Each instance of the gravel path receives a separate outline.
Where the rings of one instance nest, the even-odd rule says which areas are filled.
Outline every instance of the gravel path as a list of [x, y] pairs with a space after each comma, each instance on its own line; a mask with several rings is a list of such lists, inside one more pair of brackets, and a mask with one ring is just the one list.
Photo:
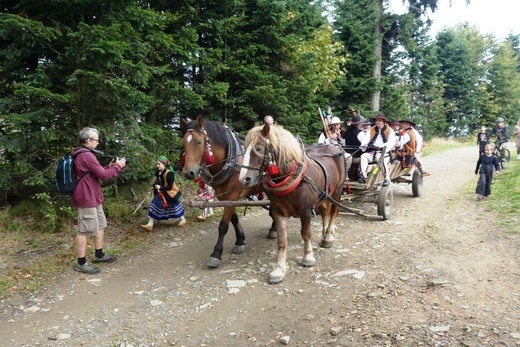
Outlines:
[[[49, 287], [30, 299], [11, 299], [0, 306], [0, 346], [274, 346], [287, 344], [299, 346], [520, 346], [520, 236], [504, 235], [494, 220], [496, 216], [485, 212], [486, 202], [476, 202], [474, 194], [461, 194], [461, 188], [469, 181], [476, 183], [474, 168], [477, 159], [474, 146], [449, 151], [423, 158], [426, 168], [435, 174], [424, 179], [423, 196], [413, 199], [410, 185], [395, 185], [393, 216], [388, 222], [344, 215], [339, 218], [337, 240], [332, 250], [318, 248], [320, 220], [313, 219], [316, 265], [310, 269], [298, 266], [302, 253], [298, 221], [290, 222], [288, 272], [282, 284], [270, 285], [265, 282], [275, 260], [276, 242], [265, 238], [268, 229], [267, 214], [262, 211], [241, 218], [248, 240], [244, 255], [229, 254], [235, 239], [232, 231], [227, 236], [222, 266], [218, 269], [208, 269], [205, 264], [216, 240], [217, 219], [202, 223], [191, 222], [185, 230], [165, 223], [149, 234], [149, 242], [136, 253], [122, 256], [117, 263], [104, 265], [101, 275], [89, 276], [70, 271], [56, 287]], [[139, 233], [138, 224], [128, 232]], [[375, 205], [365, 205], [366, 209], [375, 211]]]

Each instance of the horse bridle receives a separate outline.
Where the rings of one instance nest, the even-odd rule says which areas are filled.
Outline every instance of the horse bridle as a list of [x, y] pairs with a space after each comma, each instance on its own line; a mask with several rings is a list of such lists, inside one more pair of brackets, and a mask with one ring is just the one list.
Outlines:
[[[275, 177], [276, 179], [280, 179], [280, 181], [274, 182], [268, 171], [268, 166], [276, 162], [276, 158], [274, 149], [270, 143], [269, 139], [265, 139], [266, 145], [265, 153], [263, 156], [263, 161], [259, 169], [255, 168], [243, 166], [244, 167], [253, 170], [258, 170], [260, 178], [259, 180], [266, 190], [273, 192], [276, 195], [283, 195], [287, 194], [296, 188], [296, 187], [305, 175], [308, 161], [304, 150], [303, 143], [299, 140], [301, 147], [303, 157], [304, 155], [304, 160], [301, 164], [296, 160], [289, 173]], [[278, 166], [283, 167], [289, 163], [282, 163]]]
[[[206, 153], [202, 156], [200, 164], [199, 174], [205, 183], [211, 186], [217, 186], [222, 184], [231, 178], [237, 169], [240, 169], [241, 167], [237, 160], [238, 156], [243, 154], [238, 152], [241, 146], [236, 137], [227, 126], [224, 126], [226, 130], [226, 134], [229, 143], [226, 161], [222, 169], [213, 176], [208, 169], [215, 164], [207, 164], [205, 159]], [[205, 128], [192, 128], [186, 131], [194, 131], [204, 135], [204, 143], [205, 151], [211, 151], [211, 140]]]

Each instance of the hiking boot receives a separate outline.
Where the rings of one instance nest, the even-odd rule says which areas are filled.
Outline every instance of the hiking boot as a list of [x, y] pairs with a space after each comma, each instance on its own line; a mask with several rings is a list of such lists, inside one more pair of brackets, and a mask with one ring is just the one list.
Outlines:
[[86, 264], [81, 265], [78, 263], [74, 266], [74, 270], [78, 272], [89, 274], [96, 274], [100, 272], [100, 269], [94, 266], [88, 262], [84, 263]]
[[103, 257], [102, 258], [98, 258], [95, 256], [94, 255], [93, 262], [94, 263], [100, 263], [102, 262], [107, 263], [114, 262], [117, 258], [117, 256], [115, 255], [110, 255], [105, 253]]
[[384, 186], [389, 186], [391, 182], [390, 181], [388, 178], [385, 178], [382, 184]]

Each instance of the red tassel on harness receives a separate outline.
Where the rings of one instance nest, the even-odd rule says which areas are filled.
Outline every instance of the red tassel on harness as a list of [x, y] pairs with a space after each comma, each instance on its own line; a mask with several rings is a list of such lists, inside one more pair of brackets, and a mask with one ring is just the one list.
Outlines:
[[181, 164], [184, 168], [185, 163], [185, 159], [186, 155], [184, 152], [181, 157]]
[[333, 188], [332, 185], [329, 185], [328, 190], [328, 194], [331, 194], [333, 192]]
[[276, 163], [270, 162], [269, 163], [267, 167], [267, 171], [269, 175], [274, 176], [280, 174], [280, 172], [278, 166], [277, 167]]
[[215, 159], [212, 152], [210, 151], [206, 151], [205, 154], [204, 158], [206, 165], [211, 165], [215, 163]]

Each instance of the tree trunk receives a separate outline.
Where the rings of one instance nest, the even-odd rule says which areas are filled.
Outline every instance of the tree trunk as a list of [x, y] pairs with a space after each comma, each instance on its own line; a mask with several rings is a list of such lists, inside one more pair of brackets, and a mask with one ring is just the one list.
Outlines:
[[381, 95], [380, 87], [381, 77], [382, 55], [382, 38], [383, 40], [381, 20], [383, 13], [383, 1], [378, 1], [378, 18], [376, 22], [375, 31], [375, 35], [376, 39], [374, 52], [375, 58], [375, 63], [373, 73], [373, 77], [375, 81], [377, 86], [375, 91], [372, 97], [372, 111], [379, 112]]

